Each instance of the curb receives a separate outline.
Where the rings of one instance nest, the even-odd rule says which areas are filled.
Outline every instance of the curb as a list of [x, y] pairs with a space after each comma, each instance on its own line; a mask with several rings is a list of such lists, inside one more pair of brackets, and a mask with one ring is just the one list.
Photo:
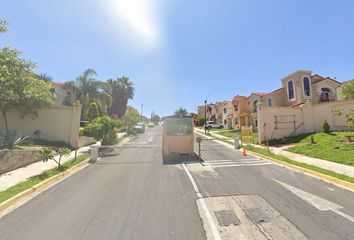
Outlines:
[[[288, 163], [281, 161], [277, 159], [260, 154], [249, 150], [246, 151], [252, 155], [253, 155], [273, 162], [284, 167], [286, 167], [293, 170], [297, 170], [297, 171], [324, 181], [331, 184], [341, 187], [350, 191], [354, 192], [354, 184], [334, 177], [321, 173], [311, 170], [298, 166]], [[219, 139], [215, 139], [215, 135], [214, 140], [220, 141], [230, 146], [231, 148], [231, 144]], [[205, 134], [198, 131], [197, 130], [198, 134], [200, 134], [205, 135]], [[213, 138], [213, 136], [207, 136], [212, 138]]]
[[14, 205], [21, 200], [28, 196], [32, 194], [40, 191], [62, 179], [67, 176], [76, 172], [80, 170], [84, 167], [85, 164], [87, 164], [90, 158], [88, 157], [87, 159], [79, 163], [71, 168], [64, 171], [45, 180], [41, 182], [22, 192], [21, 192], [14, 196], [1, 203], [0, 204], [0, 213], [7, 209], [8, 208]]
[[298, 166], [288, 163], [281, 161], [277, 159], [260, 154], [249, 150], [246, 151], [252, 155], [257, 156], [270, 161], [275, 162], [280, 165], [282, 165], [286, 167], [298, 170], [301, 172], [314, 177], [316, 178], [324, 181], [338, 186], [343, 187], [346, 189], [354, 192], [354, 184], [334, 177], [321, 173], [308, 169]]

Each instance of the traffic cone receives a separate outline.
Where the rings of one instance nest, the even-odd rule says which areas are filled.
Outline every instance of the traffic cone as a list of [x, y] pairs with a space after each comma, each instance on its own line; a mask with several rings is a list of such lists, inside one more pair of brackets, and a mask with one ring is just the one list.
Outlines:
[[243, 156], [247, 156], [246, 150], [247, 149], [243, 148]]

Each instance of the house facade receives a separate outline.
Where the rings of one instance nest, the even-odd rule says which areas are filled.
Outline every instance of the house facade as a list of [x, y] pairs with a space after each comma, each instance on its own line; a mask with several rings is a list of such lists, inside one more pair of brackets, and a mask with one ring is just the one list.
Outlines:
[[51, 91], [54, 97], [54, 106], [72, 106], [75, 102], [76, 101], [76, 97], [74, 89], [71, 87], [66, 86], [65, 83], [57, 82], [52, 82], [52, 86]]
[[250, 126], [250, 111], [248, 105], [247, 97], [245, 96], [240, 96], [238, 95], [234, 97], [233, 96], [232, 103], [234, 110], [233, 112], [234, 126], [235, 129], [239, 129], [243, 126]]

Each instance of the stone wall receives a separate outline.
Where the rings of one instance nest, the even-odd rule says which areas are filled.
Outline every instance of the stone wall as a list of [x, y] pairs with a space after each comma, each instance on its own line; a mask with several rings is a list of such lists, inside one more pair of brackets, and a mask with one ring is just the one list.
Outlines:
[[2, 174], [24, 166], [28, 165], [37, 161], [36, 156], [36, 152], [25, 151], [17, 150], [9, 150], [5, 149], [7, 150], [0, 150], [0, 174]]

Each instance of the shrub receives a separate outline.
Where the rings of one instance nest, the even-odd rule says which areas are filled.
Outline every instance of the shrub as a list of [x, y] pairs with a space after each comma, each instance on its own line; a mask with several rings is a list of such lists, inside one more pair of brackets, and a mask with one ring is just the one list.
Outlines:
[[83, 136], [84, 134], [84, 129], [85, 128], [81, 127], [79, 129], [79, 136]]
[[117, 135], [118, 131], [119, 130], [115, 129], [114, 130], [108, 133], [103, 139], [101, 143], [103, 145], [113, 145], [118, 143], [118, 140]]
[[94, 102], [93, 102], [89, 104], [89, 107], [87, 113], [87, 120], [90, 121], [94, 120], [95, 119], [99, 116], [99, 110], [97, 104]]
[[105, 116], [101, 116], [91, 121], [84, 127], [83, 134], [86, 136], [95, 138], [97, 141], [101, 141], [105, 138], [112, 135], [115, 130], [115, 128], [119, 127], [119, 122], [110, 118], [111, 117]]
[[328, 120], [325, 120], [322, 126], [322, 128], [323, 132], [327, 134], [330, 133], [330, 126], [327, 121]]
[[125, 130], [126, 128], [126, 132], [129, 134], [134, 134], [134, 126], [139, 122], [141, 118], [139, 114], [133, 111], [129, 112], [127, 112], [122, 118], [122, 125]]

